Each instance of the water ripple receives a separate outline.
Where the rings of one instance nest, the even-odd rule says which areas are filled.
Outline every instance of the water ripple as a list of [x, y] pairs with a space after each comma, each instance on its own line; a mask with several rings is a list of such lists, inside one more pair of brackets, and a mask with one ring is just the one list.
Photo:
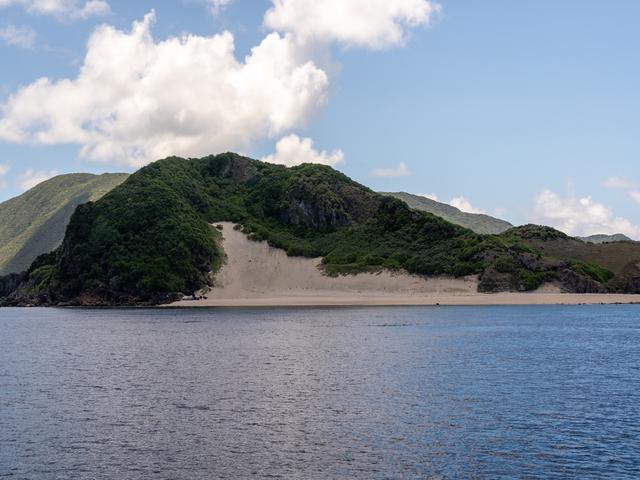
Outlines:
[[126, 310], [0, 309], [0, 477], [37, 479], [79, 478], [194, 479], [226, 478], [385, 479], [531, 478], [536, 479], [640, 478], [640, 306], [579, 307], [396, 308], [225, 310]]

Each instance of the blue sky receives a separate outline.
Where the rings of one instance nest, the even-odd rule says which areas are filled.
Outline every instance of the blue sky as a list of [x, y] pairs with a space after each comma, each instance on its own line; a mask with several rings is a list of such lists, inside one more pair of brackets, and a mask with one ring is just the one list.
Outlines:
[[[335, 10], [337, 1], [285, 0], [277, 12], [271, 1], [234, 0], [212, 12], [212, 0], [137, 1], [93, 0], [95, 11], [87, 9], [86, 1], [58, 0], [58, 11], [44, 11], [35, 0], [0, 0], [0, 171], [0, 201], [20, 193], [24, 187], [53, 173], [129, 171], [168, 151], [186, 155], [231, 150], [290, 164], [301, 158], [330, 163], [357, 180], [379, 190], [399, 190], [431, 195], [469, 210], [495, 214], [515, 223], [536, 222], [551, 224], [573, 234], [612, 233], [619, 231], [640, 239], [640, 171], [637, 158], [640, 147], [640, 32], [637, 28], [640, 3], [629, 0], [607, 4], [597, 1], [484, 2], [401, 0], [368, 3], [361, 0], [345, 0], [357, 14], [361, 5], [372, 5], [370, 17]], [[153, 10], [156, 16], [146, 26], [153, 39], [143, 45], [146, 53], [113, 53], [123, 70], [141, 55], [153, 58], [130, 77], [141, 83], [126, 93], [131, 101], [112, 113], [108, 104], [118, 90], [112, 85], [102, 104], [87, 95], [101, 96], [114, 77], [100, 78], [101, 59], [114, 41], [105, 32], [119, 32], [128, 40], [134, 23]], [[232, 77], [243, 85], [241, 92], [220, 93], [222, 74], [188, 74], [207, 70], [198, 63], [215, 43], [177, 47], [176, 57], [157, 46], [165, 40], [190, 33], [194, 38], [212, 38], [225, 30], [232, 34], [236, 64]], [[64, 88], [55, 82], [78, 80], [91, 37], [96, 46], [91, 79]], [[266, 78], [261, 93], [259, 77], [284, 54], [292, 69]], [[188, 58], [188, 66], [174, 79], [160, 67]], [[261, 44], [259, 69], [244, 68], [245, 56]], [[43, 76], [51, 82], [36, 95], [26, 94], [23, 89]], [[185, 100], [186, 112], [164, 98], [171, 95]], [[139, 114], [153, 100], [158, 115]], [[275, 31], [273, 49], [260, 43]], [[184, 128], [189, 130], [189, 139], [171, 131]], [[291, 87], [304, 71], [302, 86]], [[44, 128], [46, 122], [69, 127]], [[265, 12], [271, 9], [274, 18], [265, 21]], [[321, 24], [324, 13], [334, 24]], [[311, 3], [319, 10], [307, 15]], [[105, 23], [111, 30], [95, 31]], [[186, 124], [174, 120], [184, 114]], [[18, 100], [8, 107], [11, 95]]]

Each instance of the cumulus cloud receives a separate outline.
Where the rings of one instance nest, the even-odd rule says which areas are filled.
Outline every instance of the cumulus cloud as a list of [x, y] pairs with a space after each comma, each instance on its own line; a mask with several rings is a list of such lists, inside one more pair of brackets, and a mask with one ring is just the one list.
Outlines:
[[464, 212], [478, 214], [484, 213], [483, 211], [472, 206], [469, 200], [462, 196], [452, 198], [449, 202], [450, 205]]
[[408, 28], [428, 24], [441, 9], [440, 4], [427, 0], [272, 0], [274, 6], [265, 13], [264, 24], [277, 31], [293, 33], [298, 40], [304, 43], [330, 43], [335, 42], [348, 46], [378, 49], [401, 45], [405, 42]]
[[329, 153], [326, 151], [318, 151], [313, 148], [313, 140], [309, 138], [301, 138], [294, 134], [291, 134], [279, 140], [276, 145], [276, 152], [262, 159], [265, 162], [290, 166], [299, 165], [303, 163], [312, 163], [328, 165], [334, 167], [344, 161], [344, 153], [340, 150], [335, 150]]
[[8, 45], [16, 46], [22, 48], [29, 48], [33, 47], [36, 38], [36, 34], [34, 30], [28, 27], [17, 27], [13, 25], [8, 25], [5, 27], [0, 28], [0, 41]]
[[373, 170], [372, 174], [377, 177], [403, 177], [412, 175], [412, 173], [404, 162], [400, 162], [396, 167], [386, 168], [377, 168]]
[[98, 161], [111, 161], [136, 167], [168, 155], [194, 156], [225, 150], [245, 150], [258, 138], [273, 137], [302, 125], [317, 108], [325, 104], [329, 81], [326, 73], [311, 62], [298, 58], [298, 51], [287, 36], [272, 32], [241, 62], [234, 56], [234, 37], [227, 32], [208, 37], [189, 35], [156, 42], [149, 31], [156, 15], [152, 12], [139, 22], [134, 22], [131, 32], [124, 32], [107, 25], [100, 26], [89, 39], [86, 57], [77, 78], [57, 81], [42, 78], [19, 90], [1, 108], [0, 139], [21, 143], [54, 144], [81, 144], [81, 156]]
[[[196, 156], [221, 151], [249, 151], [256, 141], [281, 137], [306, 126], [313, 114], [327, 103], [330, 76], [313, 59], [331, 64], [327, 47], [332, 43], [373, 48], [402, 45], [410, 27], [427, 24], [440, 7], [431, 0], [272, 0], [273, 6], [265, 16], [265, 24], [280, 31], [270, 33], [243, 59], [236, 58], [233, 34], [225, 32], [210, 36], [186, 35], [156, 41], [150, 32], [156, 15], [152, 12], [125, 32], [108, 25], [98, 27], [88, 40], [86, 56], [76, 77], [54, 80], [44, 77], [18, 89], [0, 105], [0, 140], [41, 145], [78, 144], [82, 158], [137, 167], [168, 155]], [[109, 4], [104, 0], [0, 0], [0, 6], [21, 5], [29, 11], [77, 18], [106, 12]], [[402, 176], [411, 174], [402, 163], [398, 168], [377, 171], [384, 176]], [[205, 0], [215, 12], [233, 0]], [[310, 157], [337, 162], [339, 151]], [[303, 149], [307, 138], [296, 143], [290, 136], [288, 148]]]
[[540, 193], [535, 200], [534, 216], [536, 222], [550, 225], [572, 236], [587, 236], [595, 234], [612, 234], [621, 233], [636, 239], [640, 239], [640, 226], [634, 224], [627, 219], [616, 216], [608, 207], [593, 200], [590, 196], [578, 198], [572, 193], [564, 197], [548, 189]]
[[630, 191], [629, 194], [633, 200], [639, 203], [640, 203], [640, 191]]
[[52, 15], [67, 19], [85, 19], [94, 16], [104, 15], [109, 12], [110, 8], [108, 2], [104, 0], [89, 0], [83, 3], [77, 0], [0, 0], [0, 8], [12, 6], [21, 6], [26, 9], [29, 13], [44, 15]]
[[28, 190], [41, 183], [59, 174], [56, 170], [49, 171], [36, 171], [32, 169], [29, 169], [20, 175], [19, 182], [20, 188], [24, 191]]

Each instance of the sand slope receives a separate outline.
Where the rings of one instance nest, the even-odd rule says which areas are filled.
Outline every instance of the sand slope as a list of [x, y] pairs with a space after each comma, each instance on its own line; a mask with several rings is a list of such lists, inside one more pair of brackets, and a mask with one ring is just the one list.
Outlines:
[[491, 294], [477, 294], [477, 277], [466, 277], [462, 279], [444, 278], [427, 278], [410, 274], [385, 271], [380, 273], [332, 277], [324, 276], [319, 268], [320, 259], [309, 259], [297, 257], [288, 257], [284, 251], [270, 247], [267, 243], [250, 241], [243, 233], [234, 229], [232, 223], [223, 223], [223, 247], [227, 257], [225, 263], [216, 277], [214, 289], [202, 300], [185, 300], [171, 304], [171, 306], [266, 306], [289, 305], [446, 305], [515, 304], [594, 303], [623, 303], [640, 302], [640, 295], [577, 295], [561, 294], [550, 285], [538, 293], [513, 294], [509, 293]]

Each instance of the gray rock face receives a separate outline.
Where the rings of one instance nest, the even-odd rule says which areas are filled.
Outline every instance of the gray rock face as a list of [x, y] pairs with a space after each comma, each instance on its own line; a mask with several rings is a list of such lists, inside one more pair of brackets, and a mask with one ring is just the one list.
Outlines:
[[563, 287], [567, 291], [571, 293], [608, 293], [607, 288], [594, 280], [579, 274], [567, 268], [565, 268], [557, 272], [557, 276]]
[[286, 211], [282, 213], [282, 221], [287, 224], [303, 226], [317, 230], [327, 230], [349, 224], [349, 219], [343, 208], [339, 205], [331, 205], [318, 200], [291, 199], [289, 206]]
[[24, 278], [24, 274], [14, 274], [16, 273], [0, 277], [0, 298], [6, 297], [10, 295], [17, 290]]
[[478, 291], [486, 293], [493, 292], [512, 291], [517, 289], [517, 280], [513, 273], [503, 273], [499, 272], [494, 268], [490, 267], [485, 269], [479, 279]]
[[211, 156], [212, 159], [217, 158], [217, 161], [209, 163], [206, 172], [211, 175], [221, 178], [226, 178], [231, 180], [235, 183], [241, 183], [249, 181], [255, 177], [257, 173], [255, 165], [242, 156], [232, 153], [227, 153], [217, 156]]

